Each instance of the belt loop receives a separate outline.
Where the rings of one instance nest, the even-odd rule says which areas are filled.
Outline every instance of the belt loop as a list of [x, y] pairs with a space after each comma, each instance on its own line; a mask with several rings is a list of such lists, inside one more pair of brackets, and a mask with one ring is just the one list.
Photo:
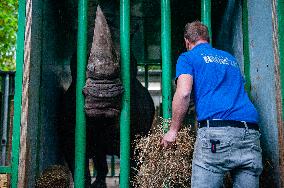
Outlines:
[[209, 120], [206, 120], [207, 124], [207, 128], [209, 128]]
[[247, 122], [245, 121], [241, 121], [244, 125], [246, 129], [247, 131], [248, 129]]

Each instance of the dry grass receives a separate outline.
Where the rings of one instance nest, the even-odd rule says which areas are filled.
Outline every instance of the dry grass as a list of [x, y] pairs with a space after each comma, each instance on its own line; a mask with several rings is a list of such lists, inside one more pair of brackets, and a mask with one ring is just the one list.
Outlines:
[[179, 131], [177, 139], [175, 143], [170, 147], [166, 149], [160, 145], [161, 139], [164, 134], [163, 131], [163, 125], [166, 121], [161, 118], [154, 126], [151, 132], [147, 136], [139, 138], [135, 140], [135, 159], [138, 163], [139, 168], [135, 170], [137, 170], [137, 174], [134, 178], [133, 183], [134, 187], [153, 188], [161, 188], [166, 185], [169, 187], [190, 187], [191, 168], [192, 154], [193, 154], [195, 134], [188, 128], [184, 127]]
[[42, 172], [38, 179], [37, 177], [35, 188], [69, 188], [70, 186], [70, 181], [69, 172], [67, 168], [63, 166], [55, 165], [53, 166], [51, 166]]

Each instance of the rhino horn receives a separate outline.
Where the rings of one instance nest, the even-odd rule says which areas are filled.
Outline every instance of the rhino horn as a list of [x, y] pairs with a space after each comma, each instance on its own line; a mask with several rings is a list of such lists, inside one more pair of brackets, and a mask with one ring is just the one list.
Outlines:
[[87, 116], [95, 118], [109, 117], [110, 118], [118, 118], [120, 113], [121, 107], [121, 100], [123, 89], [120, 79], [119, 62], [112, 40], [111, 33], [109, 28], [105, 17], [100, 7], [98, 5], [96, 16], [93, 41], [90, 56], [88, 61], [87, 70], [87, 78], [85, 86], [83, 90], [85, 97], [85, 111]]
[[119, 63], [119, 59], [115, 48], [112, 39], [111, 33], [105, 17], [99, 5], [97, 8], [96, 15], [94, 31], [92, 46], [88, 62], [87, 71], [87, 77], [95, 79], [114, 79], [120, 77]]

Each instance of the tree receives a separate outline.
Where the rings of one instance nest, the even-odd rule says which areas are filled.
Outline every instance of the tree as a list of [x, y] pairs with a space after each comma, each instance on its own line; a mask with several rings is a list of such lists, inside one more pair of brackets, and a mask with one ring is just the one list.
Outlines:
[[0, 69], [3, 71], [15, 70], [16, 44], [16, 33], [18, 25], [17, 20], [18, 11], [17, 13], [18, 5], [18, 0], [0, 0]]

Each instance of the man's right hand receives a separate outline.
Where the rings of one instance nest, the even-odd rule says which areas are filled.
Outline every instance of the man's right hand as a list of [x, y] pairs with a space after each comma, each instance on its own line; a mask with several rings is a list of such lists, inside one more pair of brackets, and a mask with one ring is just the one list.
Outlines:
[[161, 143], [161, 145], [165, 147], [166, 148], [170, 146], [171, 144], [175, 142], [177, 135], [178, 132], [174, 130], [170, 129], [163, 137]]

